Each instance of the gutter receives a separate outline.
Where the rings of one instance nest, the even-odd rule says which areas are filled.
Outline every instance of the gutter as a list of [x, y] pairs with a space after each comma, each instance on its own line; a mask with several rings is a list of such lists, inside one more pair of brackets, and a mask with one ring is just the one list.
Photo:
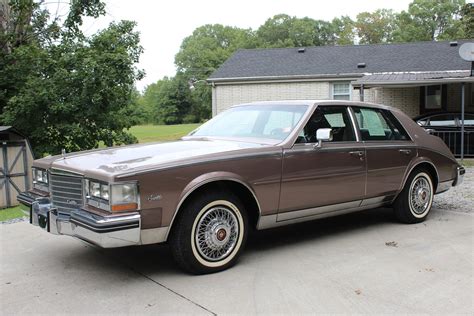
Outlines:
[[338, 80], [343, 80], [354, 79], [362, 77], [368, 74], [366, 73], [348, 73], [346, 74], [332, 74], [310, 75], [298, 75], [276, 76], [269, 76], [247, 77], [241, 77], [219, 78], [209, 78], [205, 81], [212, 84], [222, 84], [231, 83], [233, 84], [243, 82], [265, 83], [270, 82], [294, 82], [295, 80], [308, 81], [327, 81], [327, 79]]

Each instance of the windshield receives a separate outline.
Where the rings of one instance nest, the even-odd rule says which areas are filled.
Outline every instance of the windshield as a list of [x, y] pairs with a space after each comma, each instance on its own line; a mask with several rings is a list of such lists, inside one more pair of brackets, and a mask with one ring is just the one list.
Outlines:
[[201, 126], [190, 134], [190, 136], [225, 137], [248, 138], [259, 138], [277, 140], [283, 141], [289, 135], [301, 118], [307, 109], [307, 105], [249, 105], [232, 108], [223, 112]]

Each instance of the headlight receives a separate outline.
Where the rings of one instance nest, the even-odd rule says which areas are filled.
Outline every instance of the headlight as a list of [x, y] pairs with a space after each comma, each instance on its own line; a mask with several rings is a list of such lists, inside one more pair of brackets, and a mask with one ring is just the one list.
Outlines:
[[135, 183], [126, 183], [122, 184], [111, 184], [111, 211], [116, 212], [134, 210], [138, 209], [138, 204], [139, 200], [137, 184]]
[[133, 211], [138, 209], [139, 205], [139, 198], [137, 184], [135, 183], [127, 183], [109, 184], [100, 182], [95, 180], [87, 179], [86, 182], [87, 203], [92, 206], [114, 212]]
[[49, 191], [48, 180], [48, 175], [47, 170], [38, 168], [32, 168], [32, 172], [33, 186], [34, 188], [39, 190], [48, 192]]
[[46, 184], [48, 183], [48, 175], [46, 169], [32, 168], [33, 177], [33, 181], [36, 182], [38, 182]]
[[109, 199], [109, 193], [108, 195], [109, 189], [109, 185], [105, 183], [97, 182], [92, 180], [88, 180], [87, 193], [88, 196], [91, 197], [101, 199], [108, 201]]

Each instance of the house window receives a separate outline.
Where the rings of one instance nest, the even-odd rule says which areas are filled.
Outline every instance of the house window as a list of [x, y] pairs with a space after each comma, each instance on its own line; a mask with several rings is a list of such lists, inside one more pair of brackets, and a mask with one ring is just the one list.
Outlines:
[[442, 86], [440, 85], [434, 85], [432, 86], [427, 86], [425, 90], [425, 109], [429, 110], [436, 109], [442, 109]]
[[351, 86], [349, 82], [339, 82], [337, 83], [333, 83], [332, 86], [332, 99], [337, 100], [350, 100], [351, 98]]

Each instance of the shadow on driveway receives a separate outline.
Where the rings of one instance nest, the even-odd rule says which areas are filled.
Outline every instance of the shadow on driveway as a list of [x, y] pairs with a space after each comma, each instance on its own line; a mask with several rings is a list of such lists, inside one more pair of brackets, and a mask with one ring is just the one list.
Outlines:
[[[246, 247], [241, 255], [245, 257], [251, 256], [255, 253], [259, 253], [271, 250], [278, 252], [278, 248], [285, 248], [294, 244], [304, 244], [311, 243], [326, 238], [338, 235], [347, 235], [348, 239], [354, 231], [366, 230], [371, 227], [397, 223], [390, 208], [380, 208], [343, 215], [301, 223], [260, 231], [255, 230], [250, 233], [248, 238]], [[149, 272], [153, 271], [160, 274], [171, 273], [184, 273], [178, 268], [174, 262], [168, 244], [162, 244], [160, 245], [150, 245], [135, 247], [129, 247], [109, 249], [101, 249], [93, 247], [98, 251], [108, 257], [112, 257], [122, 262], [134, 270], [139, 267]]]

